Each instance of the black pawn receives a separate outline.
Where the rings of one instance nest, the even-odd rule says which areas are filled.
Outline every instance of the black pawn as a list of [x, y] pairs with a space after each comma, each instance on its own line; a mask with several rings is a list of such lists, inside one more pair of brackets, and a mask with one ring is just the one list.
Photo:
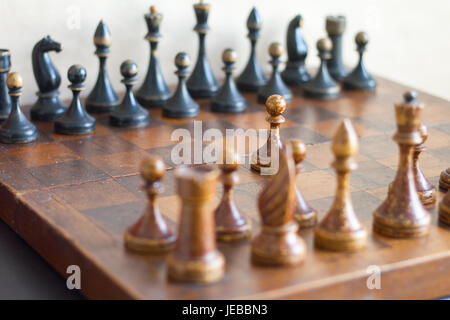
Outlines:
[[328, 36], [332, 42], [332, 50], [331, 57], [328, 61], [328, 69], [330, 74], [335, 80], [340, 81], [348, 75], [348, 71], [344, 67], [342, 54], [343, 56], [343, 35], [346, 29], [346, 18], [343, 16], [328, 16], [326, 19], [326, 29]]
[[269, 49], [269, 53], [271, 57], [271, 64], [273, 69], [271, 77], [264, 86], [259, 89], [258, 94], [258, 103], [265, 103], [268, 97], [275, 94], [283, 96], [286, 102], [291, 102], [292, 94], [283, 81], [279, 73], [278, 68], [281, 63], [281, 56], [284, 52], [284, 47], [279, 43], [275, 42], [270, 45]]
[[175, 64], [178, 70], [174, 73], [178, 76], [179, 80], [178, 86], [174, 94], [167, 102], [163, 107], [163, 116], [171, 118], [191, 118], [197, 116], [199, 113], [199, 107], [197, 103], [192, 99], [187, 89], [186, 84], [186, 78], [189, 73], [187, 69], [190, 64], [190, 59], [187, 53], [181, 52], [176, 55], [175, 60]]
[[94, 36], [94, 43], [96, 47], [95, 53], [99, 58], [99, 74], [95, 85], [93, 89], [86, 99], [86, 110], [93, 113], [106, 113], [111, 111], [119, 104], [119, 99], [110, 82], [106, 67], [106, 60], [110, 51], [109, 48], [111, 44], [111, 35], [107, 26], [101, 20], [97, 27]]
[[211, 98], [216, 95], [219, 88], [218, 83], [213, 74], [206, 55], [205, 42], [205, 38], [209, 27], [207, 22], [210, 9], [210, 5], [201, 1], [193, 6], [196, 14], [197, 23], [194, 29], [198, 34], [199, 38], [199, 50], [196, 64], [192, 73], [187, 82], [187, 86], [192, 97], [197, 98]]
[[267, 80], [261, 68], [256, 55], [256, 44], [259, 37], [259, 33], [261, 28], [262, 21], [256, 8], [253, 8], [247, 20], [248, 36], [250, 40], [251, 46], [251, 51], [249, 60], [244, 70], [237, 79], [237, 84], [238, 88], [242, 91], [249, 92], [257, 92], [267, 81]]
[[0, 124], [7, 119], [11, 111], [11, 101], [6, 83], [7, 76], [10, 70], [11, 64], [10, 55], [10, 51], [7, 49], [0, 49]]
[[19, 100], [20, 95], [22, 95], [23, 79], [19, 73], [14, 72], [7, 75], [6, 83], [9, 90], [9, 95], [11, 99], [11, 111], [9, 116], [1, 126], [0, 129], [0, 142], [5, 143], [28, 143], [36, 140], [38, 134], [36, 128], [25, 116], [22, 112], [20, 107]]
[[305, 62], [308, 52], [308, 47], [303, 37], [301, 29], [303, 26], [303, 19], [301, 15], [298, 15], [290, 21], [287, 33], [287, 47], [288, 61], [285, 69], [281, 74], [282, 78], [287, 85], [302, 85], [310, 81], [311, 77], [307, 71], [305, 66]]
[[158, 59], [156, 54], [157, 50], [158, 42], [161, 37], [159, 31], [159, 27], [162, 19], [162, 15], [156, 12], [155, 6], [151, 6], [150, 13], [144, 16], [148, 27], [148, 32], [145, 39], [149, 41], [151, 50], [148, 70], [144, 81], [140, 89], [136, 93], [137, 100], [145, 107], [160, 107], [170, 98], [171, 92], [167, 86], [159, 67]]
[[306, 95], [317, 98], [322, 99], [332, 99], [338, 97], [340, 92], [340, 89], [338, 85], [331, 76], [328, 70], [327, 64], [327, 60], [331, 58], [332, 43], [329, 38], [320, 39], [317, 43], [317, 48], [319, 52], [318, 56], [321, 60], [320, 66], [318, 71], [315, 77], [309, 82], [304, 87]]
[[80, 93], [84, 88], [83, 83], [86, 77], [86, 69], [80, 65], [72, 65], [68, 71], [68, 78], [71, 83], [68, 87], [72, 90], [73, 96], [71, 104], [65, 114], [64, 114], [55, 121], [54, 126], [55, 132], [68, 135], [79, 135], [92, 133], [95, 129], [96, 124], [96, 120], [88, 114], [86, 112], [82, 106], [80, 100]]
[[353, 71], [343, 80], [344, 88], [352, 90], [366, 90], [368, 91], [376, 89], [376, 82], [374, 78], [369, 74], [365, 67], [363, 60], [363, 55], [366, 50], [367, 45], [369, 40], [367, 33], [363, 32], [359, 32], [355, 37], [355, 41], [357, 46], [357, 50], [359, 54], [359, 61], [357, 65]]
[[121, 127], [138, 127], [145, 126], [149, 121], [149, 112], [143, 109], [136, 100], [132, 91], [132, 88], [136, 81], [136, 77], [138, 70], [136, 63], [130, 60], [126, 60], [121, 64], [120, 71], [124, 78], [122, 81], [126, 87], [126, 92], [121, 104], [109, 114], [109, 118], [111, 125]]
[[47, 36], [37, 42], [32, 51], [32, 59], [33, 71], [39, 90], [37, 94], [38, 98], [37, 102], [33, 105], [30, 111], [31, 117], [32, 120], [45, 121], [52, 121], [61, 115], [66, 111], [66, 106], [61, 103], [58, 90], [61, 83], [61, 77], [58, 71], [50, 59], [48, 52], [54, 51], [58, 53], [62, 50], [61, 44], [53, 40], [50, 36]]
[[232, 72], [235, 68], [236, 56], [237, 58], [236, 52], [232, 49], [225, 49], [222, 55], [222, 60], [225, 65], [223, 69], [225, 73], [225, 80], [217, 95], [212, 99], [211, 107], [213, 112], [225, 112], [236, 113], [244, 111], [246, 107], [246, 103], [244, 98], [239, 92], [236, 86], [232, 77]]

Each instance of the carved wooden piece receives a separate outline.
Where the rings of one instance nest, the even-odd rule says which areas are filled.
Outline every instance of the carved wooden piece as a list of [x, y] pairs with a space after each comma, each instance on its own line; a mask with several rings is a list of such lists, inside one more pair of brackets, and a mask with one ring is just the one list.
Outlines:
[[439, 187], [445, 190], [446, 190], [450, 189], [450, 167], [441, 172], [439, 183]]
[[448, 225], [450, 225], [450, 191], [447, 191], [446, 195], [444, 197], [440, 203], [439, 206], [439, 220], [444, 223]]
[[256, 171], [260, 172], [262, 168], [267, 168], [271, 167], [271, 160], [272, 150], [279, 150], [282, 148], [282, 144], [280, 136], [280, 125], [285, 122], [285, 118], [281, 115], [286, 111], [286, 100], [280, 95], [271, 95], [267, 100], [265, 106], [266, 106], [266, 110], [269, 115], [266, 117], [266, 121], [270, 123], [270, 129], [267, 140], [266, 144], [257, 150], [253, 156], [252, 161], [251, 168]]
[[427, 128], [422, 124], [419, 129], [422, 139], [421, 143], [415, 146], [413, 154], [413, 170], [415, 182], [416, 187], [419, 198], [425, 207], [430, 207], [435, 205], [436, 201], [436, 189], [429, 181], [424, 175], [420, 167], [419, 162], [419, 157], [422, 152], [426, 150], [424, 144], [428, 137]]
[[163, 161], [158, 158], [150, 158], [142, 161], [141, 166], [141, 175], [145, 182], [143, 189], [146, 193], [148, 198], [148, 203], [140, 219], [125, 232], [124, 237], [126, 247], [131, 250], [144, 253], [162, 253], [173, 249], [176, 238], [166, 223], [165, 218], [161, 215], [157, 199], [160, 186], [160, 182], [165, 173], [165, 169]]
[[225, 260], [223, 254], [218, 251], [216, 245], [214, 214], [211, 205], [213, 199], [216, 191], [216, 184], [218, 177], [219, 171], [209, 166], [202, 166], [193, 168], [181, 167], [176, 170], [177, 188], [177, 192], [182, 202], [179, 227], [178, 232], [178, 238], [175, 249], [168, 258], [168, 275], [171, 280], [185, 282], [192, 282], [207, 283], [219, 281], [223, 277], [225, 270]]
[[[296, 193], [294, 211], [294, 218], [298, 223], [300, 228], [307, 228], [315, 226], [317, 221], [317, 213], [307, 202], [304, 198], [299, 189], [295, 185]], [[293, 152], [293, 156], [296, 167], [296, 175], [301, 171], [300, 164], [304, 159], [306, 154], [306, 148], [304, 144], [301, 140], [291, 140], [290, 143], [292, 147]]]
[[295, 167], [292, 156], [291, 146], [287, 145], [285, 149], [280, 150], [278, 172], [272, 178], [267, 180], [264, 188], [260, 193], [258, 199], [258, 207], [262, 224], [261, 231], [253, 240], [251, 246], [251, 254], [252, 262], [265, 265], [295, 265], [303, 262], [306, 254], [306, 246], [304, 241], [297, 233], [298, 227], [294, 220], [293, 213], [295, 202]]
[[239, 182], [239, 178], [236, 171], [239, 167], [239, 157], [238, 153], [233, 152], [226, 150], [228, 151], [223, 153], [223, 163], [218, 165], [222, 172], [222, 179], [224, 191], [221, 201], [215, 211], [215, 217], [216, 235], [218, 240], [229, 241], [241, 240], [250, 236], [251, 227], [247, 218], [240, 213], [235, 203], [233, 195], [233, 186]]
[[349, 175], [352, 170], [356, 169], [357, 165], [353, 158], [357, 152], [358, 148], [358, 140], [350, 121], [347, 119], [342, 122], [333, 139], [332, 148], [335, 158], [335, 160], [332, 165], [336, 171], [337, 175], [337, 185], [335, 198], [332, 206], [325, 217], [316, 228], [314, 241], [316, 246], [329, 250], [338, 251], [354, 251], [363, 248], [366, 244], [367, 236], [367, 232], [355, 214], [350, 196], [350, 192]]
[[373, 226], [374, 232], [390, 237], [397, 237], [402, 238], [423, 236], [428, 234], [430, 225], [430, 215], [424, 208], [420, 200], [417, 192], [413, 169], [413, 154], [415, 146], [422, 143], [423, 139], [420, 133], [420, 118], [423, 107], [421, 103], [417, 101], [415, 92], [407, 92], [404, 96], [405, 102], [395, 105], [395, 109], [397, 125], [397, 131], [393, 138], [399, 145], [400, 154], [397, 174], [388, 193], [386, 200], [375, 210]]

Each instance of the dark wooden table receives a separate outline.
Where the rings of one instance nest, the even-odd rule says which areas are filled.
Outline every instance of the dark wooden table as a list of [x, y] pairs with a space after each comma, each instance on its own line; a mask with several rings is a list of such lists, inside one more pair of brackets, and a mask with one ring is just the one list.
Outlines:
[[[135, 255], [124, 250], [122, 235], [125, 229], [138, 218], [145, 204], [145, 197], [140, 188], [142, 184], [138, 171], [139, 162], [150, 155], [161, 155], [169, 169], [164, 180], [165, 189], [160, 198], [161, 209], [174, 228], [178, 219], [179, 203], [174, 189], [173, 164], [170, 159], [170, 152], [176, 143], [169, 139], [173, 129], [183, 127], [193, 133], [193, 120], [170, 120], [162, 118], [160, 110], [151, 110], [152, 120], [147, 128], [128, 130], [110, 128], [106, 116], [99, 116], [96, 134], [82, 137], [53, 134], [51, 124], [39, 123], [39, 140], [29, 145], [0, 145], [0, 217], [61, 274], [65, 277], [67, 265], [79, 265], [82, 272], [82, 291], [89, 298], [184, 299], [277, 298], [347, 299], [358, 298], [436, 298], [450, 294], [450, 228], [438, 224], [436, 210], [432, 209], [433, 223], [430, 236], [420, 239], [399, 240], [377, 237], [370, 232], [367, 249], [357, 253], [332, 253], [314, 249], [312, 241], [313, 230], [300, 231], [309, 246], [305, 265], [286, 269], [255, 267], [250, 263], [249, 243], [220, 244], [219, 248], [225, 255], [227, 264], [225, 277], [221, 282], [211, 285], [176, 284], [167, 281], [165, 257]], [[395, 128], [393, 103], [401, 100], [403, 92], [410, 88], [379, 78], [377, 93], [346, 92], [336, 101], [321, 101], [303, 98], [299, 89], [285, 114], [287, 121], [281, 128], [282, 139], [301, 138], [308, 144], [304, 169], [298, 179], [298, 185], [307, 200], [323, 214], [329, 207], [334, 196], [335, 181], [331, 163], [330, 139], [342, 118], [350, 118], [360, 138], [359, 168], [351, 177], [352, 197], [357, 214], [370, 231], [373, 211], [385, 197], [388, 184], [394, 179], [398, 148], [390, 138]], [[450, 102], [419, 92], [419, 97], [426, 105], [422, 120], [429, 130], [428, 150], [420, 157], [424, 173], [436, 186], [440, 171], [450, 166]], [[202, 102], [202, 111], [196, 120], [202, 120], [203, 129], [217, 128], [223, 131], [227, 128], [266, 128], [264, 107], [256, 104], [254, 95], [246, 95], [249, 105], [244, 115], [224, 115], [211, 113], [206, 102]], [[236, 201], [242, 212], [252, 220], [256, 234], [259, 222], [255, 201], [265, 179], [243, 167], [239, 172], [241, 180], [236, 189]], [[372, 265], [380, 266], [382, 289], [368, 290], [366, 283], [368, 277], [367, 268]]]

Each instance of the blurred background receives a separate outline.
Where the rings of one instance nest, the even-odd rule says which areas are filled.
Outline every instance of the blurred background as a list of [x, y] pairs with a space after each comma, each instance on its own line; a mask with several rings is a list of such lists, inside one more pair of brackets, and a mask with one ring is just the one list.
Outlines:
[[[252, 7], [256, 6], [263, 21], [261, 36], [258, 45], [258, 57], [265, 70], [269, 71], [267, 48], [272, 41], [280, 41], [284, 46], [288, 22], [298, 13], [304, 17], [304, 35], [309, 47], [307, 65], [313, 67], [319, 64], [315, 47], [317, 39], [326, 35], [325, 28], [325, 16], [341, 14], [347, 16], [347, 31], [344, 37], [344, 61], [348, 67], [353, 67], [357, 59], [354, 41], [354, 35], [361, 30], [368, 32], [370, 40], [366, 57], [366, 65], [371, 73], [386, 77], [450, 100], [450, 68], [448, 57], [450, 50], [449, 32], [450, 0], [425, 1], [421, 0], [400, 1], [396, 0], [321, 0], [309, 1], [277, 0], [207, 0], [212, 5], [209, 21], [211, 29], [207, 37], [207, 53], [216, 77], [222, 77], [221, 51], [229, 46], [238, 52], [237, 74], [242, 70], [248, 59], [250, 47], [247, 37], [246, 20]], [[123, 91], [119, 69], [121, 62], [126, 59], [133, 59], [140, 66], [139, 86], [145, 76], [149, 59], [149, 43], [143, 39], [147, 31], [143, 15], [149, 11], [150, 4], [163, 14], [161, 29], [162, 37], [159, 48], [160, 66], [168, 84], [176, 83], [173, 61], [175, 54], [180, 51], [186, 51], [195, 63], [198, 44], [197, 35], [193, 30], [195, 19], [192, 4], [198, 0], [144, 0], [42, 0], [38, 1], [20, 0], [0, 0], [1, 24], [0, 47], [11, 49], [13, 70], [23, 74], [25, 81], [23, 103], [34, 103], [37, 87], [32, 73], [31, 52], [34, 44], [48, 33], [55, 40], [62, 43], [63, 51], [59, 53], [51, 53], [51, 57], [64, 79], [60, 89], [62, 98], [69, 98], [71, 94], [67, 87], [66, 71], [71, 65], [77, 63], [87, 67], [86, 96], [95, 83], [98, 70], [98, 59], [94, 54], [93, 35], [99, 20], [103, 19], [110, 29], [113, 38], [108, 67], [109, 75], [116, 91]]]

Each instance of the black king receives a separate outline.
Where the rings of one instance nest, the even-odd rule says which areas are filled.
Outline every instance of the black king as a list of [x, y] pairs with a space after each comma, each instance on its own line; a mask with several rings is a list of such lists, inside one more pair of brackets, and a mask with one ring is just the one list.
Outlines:
[[159, 67], [157, 55], [157, 49], [158, 43], [161, 37], [159, 30], [163, 15], [157, 12], [155, 6], [150, 6], [150, 13], [145, 14], [144, 17], [147, 24], [148, 32], [144, 38], [149, 41], [151, 50], [149, 66], [145, 79], [141, 87], [136, 93], [136, 97], [140, 104], [146, 107], [160, 107], [171, 97], [171, 92], [167, 86]]
[[210, 8], [210, 4], [205, 3], [201, 0], [200, 2], [194, 5], [195, 14], [196, 14], [197, 23], [194, 29], [198, 34], [199, 38], [199, 50], [196, 64], [192, 73], [187, 82], [187, 86], [190, 93], [193, 98], [210, 98], [216, 95], [219, 88], [218, 83], [213, 74], [206, 55], [205, 44], [205, 38], [209, 28], [207, 21], [208, 19]]

